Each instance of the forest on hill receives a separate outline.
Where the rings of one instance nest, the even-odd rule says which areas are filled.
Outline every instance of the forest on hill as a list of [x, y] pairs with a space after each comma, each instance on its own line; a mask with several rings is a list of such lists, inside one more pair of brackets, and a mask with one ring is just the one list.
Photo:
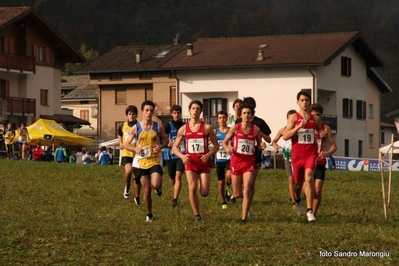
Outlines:
[[382, 114], [398, 109], [399, 89], [399, 1], [393, 0], [378, 1], [372, 0], [269, 0], [143, 0], [2, 0], [0, 6], [31, 6], [78, 50], [82, 43], [102, 54], [117, 46], [147, 44], [170, 44], [178, 33], [183, 43], [192, 42], [199, 38], [224, 36], [232, 37], [268, 35], [301, 34], [347, 31], [359, 31], [366, 41], [384, 63], [385, 67], [376, 69], [391, 87], [395, 93], [382, 96]]

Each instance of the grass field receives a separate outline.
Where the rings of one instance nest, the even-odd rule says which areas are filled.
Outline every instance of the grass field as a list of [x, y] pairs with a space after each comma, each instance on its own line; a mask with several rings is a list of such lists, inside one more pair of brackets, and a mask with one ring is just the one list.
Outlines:
[[[226, 265], [399, 265], [398, 221], [399, 189], [398, 183], [399, 173], [393, 173], [391, 207], [385, 220], [382, 206], [380, 173], [374, 172], [356, 172], [334, 171], [328, 172], [324, 190], [324, 197], [315, 223], [310, 224], [304, 215], [298, 217], [290, 205], [285, 174], [283, 170], [261, 170], [256, 183], [256, 192], [252, 208], [252, 215], [246, 225], [240, 225], [241, 202], [229, 205], [227, 210], [222, 210], [217, 191], [216, 176], [212, 174], [211, 191], [207, 198], [200, 198], [200, 208], [203, 219], [202, 223], [196, 223], [188, 199], [186, 179], [184, 179], [179, 207], [171, 209], [172, 187], [165, 175], [163, 182], [163, 195], [159, 199], [153, 193], [153, 211], [155, 218], [154, 223], [146, 223], [144, 207], [136, 207], [131, 199], [125, 200], [122, 195], [124, 184], [122, 176], [123, 168], [116, 166], [80, 165], [26, 162], [1, 160], [0, 193], [0, 265]], [[383, 258], [366, 256], [372, 254], [364, 252], [385, 252]], [[353, 252], [350, 256], [341, 252]]]

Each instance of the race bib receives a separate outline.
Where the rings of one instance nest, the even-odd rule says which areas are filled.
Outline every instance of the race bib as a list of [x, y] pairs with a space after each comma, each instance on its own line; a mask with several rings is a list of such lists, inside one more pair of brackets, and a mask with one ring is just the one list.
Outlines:
[[139, 159], [147, 158], [150, 157], [151, 153], [151, 146], [144, 146], [146, 147], [142, 147], [142, 149], [137, 155]]
[[252, 155], [254, 154], [253, 149], [254, 151], [254, 145], [255, 141], [253, 140], [240, 139], [238, 140], [237, 153], [238, 153], [246, 155]]
[[188, 142], [188, 146], [187, 148], [189, 153], [191, 154], [200, 153], [204, 153], [204, 147], [205, 147], [204, 143], [204, 139], [202, 138], [198, 138], [194, 139], [189, 139]]
[[221, 150], [220, 148], [216, 154], [216, 159], [219, 160], [229, 160], [230, 158], [230, 154], [225, 151], [225, 149], [221, 148]]
[[299, 129], [298, 132], [298, 143], [301, 144], [313, 144], [314, 142], [314, 130], [312, 129]]

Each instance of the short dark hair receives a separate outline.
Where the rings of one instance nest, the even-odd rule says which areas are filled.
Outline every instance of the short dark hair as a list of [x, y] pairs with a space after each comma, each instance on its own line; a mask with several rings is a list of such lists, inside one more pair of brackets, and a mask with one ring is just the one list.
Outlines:
[[202, 112], [203, 108], [203, 103], [201, 101], [197, 100], [192, 100], [189, 105], [190, 106], [188, 106], [190, 110], [192, 108], [190, 107], [194, 104], [196, 104], [200, 106]]
[[155, 111], [155, 105], [153, 101], [145, 100], [147, 101], [144, 101], [141, 105], [141, 110], [143, 111], [145, 106], [148, 105], [152, 106]]
[[294, 109], [292, 109], [288, 111], [287, 114], [287, 119], [288, 117], [289, 116], [292, 114], [296, 113], [296, 110]]
[[239, 99], [235, 99], [237, 100], [234, 100], [232, 107], [234, 108], [237, 103], [239, 103], [241, 105], [243, 102], [243, 100]]
[[245, 101], [244, 100], [243, 104], [240, 105], [239, 112], [240, 116], [242, 114], [242, 110], [245, 108], [247, 108], [251, 110], [252, 115], [254, 115], [255, 111], [254, 110], [254, 106]]
[[181, 113], [182, 111], [182, 107], [179, 105], [173, 105], [172, 107], [171, 105], [170, 112], [171, 114], [173, 111], [177, 111]]
[[101, 149], [101, 151], [106, 151], [106, 147], [104, 146], [102, 146]]
[[217, 116], [216, 117], [220, 116], [218, 115], [224, 115], [227, 119], [228, 115], [227, 112], [223, 110], [221, 110], [217, 112]]
[[324, 110], [321, 104], [319, 103], [313, 103], [310, 108], [311, 108], [311, 111], [315, 111], [321, 113], [319, 114], [323, 114], [323, 110]]
[[306, 91], [302, 90], [298, 92], [297, 95], [297, 102], [302, 94], [304, 96], [307, 97], [308, 97], [309, 101], [311, 101], [311, 97], [309, 93]]
[[125, 111], [125, 113], [127, 116], [129, 112], [133, 112], [132, 113], [137, 115], [138, 114], [138, 110], [136, 106], [132, 105], [131, 105], [127, 106], [127, 107]]
[[256, 108], [256, 102], [254, 98], [252, 97], [244, 97], [243, 102], [247, 102], [249, 104], [253, 106], [253, 108]]

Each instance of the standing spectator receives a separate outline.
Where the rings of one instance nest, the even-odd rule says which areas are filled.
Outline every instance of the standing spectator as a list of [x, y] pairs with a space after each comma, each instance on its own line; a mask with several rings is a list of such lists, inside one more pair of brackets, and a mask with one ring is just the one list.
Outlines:
[[76, 163], [78, 164], [82, 164], [83, 162], [82, 163], [82, 158], [85, 153], [85, 149], [84, 148], [80, 149], [82, 148], [78, 148], [78, 152], [76, 154]]
[[90, 150], [85, 151], [87, 152], [82, 156], [82, 163], [85, 164], [91, 164], [91, 159]]
[[99, 160], [99, 157], [102, 151], [101, 148], [98, 148], [97, 152], [94, 156], [95, 158], [95, 160], [98, 164]]
[[6, 148], [7, 152], [7, 159], [12, 159], [14, 156], [14, 143], [15, 131], [12, 127], [12, 123], [8, 123], [7, 127], [4, 132], [3, 136], [5, 139]]
[[42, 161], [43, 159], [44, 152], [43, 151], [41, 147], [40, 148], [40, 144], [39, 141], [36, 145], [36, 147], [32, 150], [33, 156], [33, 160], [36, 161]]
[[269, 150], [270, 151], [266, 151], [266, 153], [263, 157], [262, 163], [261, 164], [261, 168], [264, 169], [268, 169], [272, 167], [271, 159], [272, 159], [271, 155], [271, 151]]
[[106, 147], [102, 147], [101, 150], [101, 152], [99, 156], [98, 157], [97, 163], [103, 165], [108, 165], [109, 155], [107, 151], [106, 152]]
[[75, 151], [71, 151], [71, 155], [69, 157], [69, 163], [76, 163], [76, 155]]
[[109, 147], [108, 146], [107, 151], [109, 156], [108, 163], [110, 165], [114, 164], [113, 163], [114, 156], [113, 153], [113, 149]]
[[55, 154], [54, 159], [57, 163], [61, 163], [66, 161], [65, 160], [67, 159], [67, 154], [66, 150], [64, 146], [64, 143], [60, 143], [60, 146], [55, 150]]
[[20, 160], [24, 160], [25, 158], [25, 153], [27, 145], [27, 142], [29, 139], [28, 129], [25, 127], [25, 123], [23, 122], [22, 122], [18, 130], [19, 135], [18, 138], [18, 144], [19, 148]]
[[48, 144], [46, 151], [44, 152], [43, 161], [50, 162], [54, 161], [54, 157], [52, 147], [49, 145]]

